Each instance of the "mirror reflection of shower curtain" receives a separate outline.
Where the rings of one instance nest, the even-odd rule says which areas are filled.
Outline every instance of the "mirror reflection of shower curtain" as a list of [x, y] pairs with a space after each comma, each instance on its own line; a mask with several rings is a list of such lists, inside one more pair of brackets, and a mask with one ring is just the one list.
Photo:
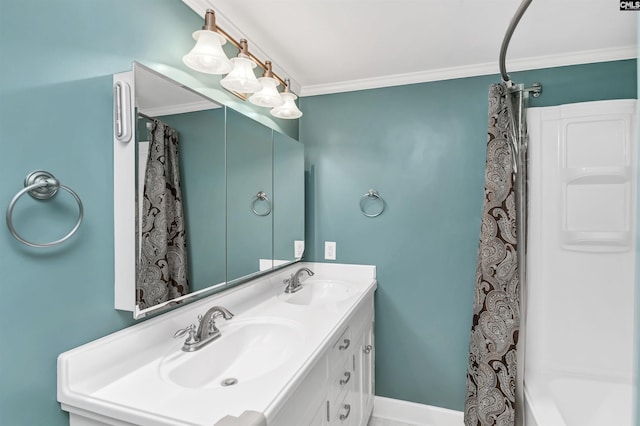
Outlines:
[[517, 121], [512, 116], [511, 94], [506, 84], [493, 84], [489, 91], [489, 117], [484, 199], [473, 308], [473, 322], [471, 332], [467, 378], [467, 391], [464, 415], [465, 426], [511, 426], [516, 424], [516, 418], [522, 414], [516, 411], [518, 367], [518, 354], [517, 349], [520, 324], [520, 288], [518, 264], [517, 214], [515, 182], [515, 156], [509, 138]]
[[189, 293], [186, 236], [182, 193], [180, 185], [179, 150], [178, 132], [162, 122], [156, 120], [152, 126], [148, 157], [146, 166], [142, 208], [140, 215], [141, 226], [139, 270], [136, 286], [136, 299], [139, 309], [144, 309]]

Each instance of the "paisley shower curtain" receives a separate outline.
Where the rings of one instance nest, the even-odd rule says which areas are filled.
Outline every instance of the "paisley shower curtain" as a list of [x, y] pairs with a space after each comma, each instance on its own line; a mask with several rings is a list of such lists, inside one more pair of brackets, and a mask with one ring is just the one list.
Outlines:
[[489, 92], [489, 115], [486, 170], [485, 175], [485, 197], [483, 207], [473, 309], [473, 320], [470, 342], [464, 422], [466, 426], [513, 426], [520, 413], [516, 414], [517, 362], [517, 351], [520, 323], [519, 277], [516, 230], [517, 221], [514, 164], [515, 154], [509, 141], [514, 129], [511, 100], [508, 87], [503, 83], [491, 85]]
[[139, 272], [136, 288], [136, 298], [139, 309], [144, 309], [183, 295], [189, 292], [186, 243], [182, 193], [180, 185], [179, 152], [178, 132], [162, 122], [155, 120], [152, 127], [148, 158], [146, 166], [142, 210], [140, 215], [141, 225]]

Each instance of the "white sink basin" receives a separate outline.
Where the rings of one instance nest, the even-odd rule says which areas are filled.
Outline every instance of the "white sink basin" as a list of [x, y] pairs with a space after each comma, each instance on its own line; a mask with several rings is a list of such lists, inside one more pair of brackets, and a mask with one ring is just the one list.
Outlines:
[[179, 347], [163, 358], [159, 365], [161, 377], [170, 383], [187, 388], [214, 388], [238, 385], [257, 379], [277, 369], [293, 358], [305, 339], [302, 329], [296, 322], [270, 318], [256, 318], [247, 320], [232, 319], [227, 322], [218, 320], [221, 337], [194, 352], [183, 352]]
[[323, 305], [336, 303], [344, 300], [354, 295], [352, 285], [344, 281], [332, 280], [308, 279], [302, 283], [302, 289], [295, 293], [291, 294], [284, 293], [278, 296], [280, 300], [288, 303], [300, 305]]

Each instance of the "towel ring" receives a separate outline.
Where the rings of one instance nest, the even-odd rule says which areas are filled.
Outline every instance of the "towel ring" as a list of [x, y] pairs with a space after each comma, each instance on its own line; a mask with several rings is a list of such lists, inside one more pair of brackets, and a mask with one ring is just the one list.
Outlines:
[[[271, 212], [271, 203], [267, 195], [264, 191], [259, 191], [253, 199], [251, 204], [252, 212], [258, 216], [268, 216]], [[265, 212], [261, 212], [263, 213], [258, 212], [256, 208], [256, 203], [259, 201], [266, 201], [268, 208], [269, 209]]]
[[[83, 205], [79, 197], [73, 190], [66, 186], [61, 184], [51, 173], [44, 171], [34, 171], [27, 175], [24, 182], [25, 187], [15, 195], [9, 204], [6, 215], [6, 219], [7, 225], [12, 235], [19, 241], [31, 247], [50, 247], [62, 243], [71, 237], [79, 228], [83, 218]], [[57, 240], [47, 243], [37, 243], [31, 242], [20, 236], [13, 225], [12, 216], [15, 205], [19, 198], [26, 193], [38, 200], [45, 200], [54, 196], [58, 191], [58, 189], [64, 189], [72, 195], [78, 204], [79, 212], [78, 219], [75, 225], [67, 235]]]
[[[370, 218], [376, 217], [381, 215], [385, 208], [385, 203], [384, 199], [380, 196], [376, 190], [371, 189], [361, 197], [360, 202], [360, 209], [363, 215]], [[379, 210], [375, 213], [366, 213], [365, 206], [366, 202], [372, 200], [376, 200], [380, 201], [380, 206]]]

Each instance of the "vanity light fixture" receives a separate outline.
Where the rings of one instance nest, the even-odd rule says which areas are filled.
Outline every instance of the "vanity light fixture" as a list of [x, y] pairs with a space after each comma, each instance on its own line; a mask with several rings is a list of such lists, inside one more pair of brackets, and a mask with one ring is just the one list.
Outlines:
[[273, 108], [270, 112], [273, 116], [284, 119], [295, 119], [300, 118], [303, 114], [298, 108], [295, 103], [297, 97], [294, 93], [290, 92], [289, 87], [290, 83], [289, 79], [285, 79], [285, 86], [284, 90], [280, 95], [284, 102], [281, 106]]
[[230, 59], [233, 64], [233, 68], [229, 74], [220, 81], [220, 84], [227, 89], [231, 91], [235, 91], [241, 93], [253, 93], [258, 91], [263, 87], [256, 78], [253, 69], [258, 65], [248, 56], [248, 43], [246, 39], [241, 39], [240, 42], [241, 49], [236, 58]]
[[[249, 99], [253, 104], [264, 107], [273, 108], [270, 113], [276, 117], [284, 119], [296, 119], [302, 116], [302, 112], [298, 108], [295, 103], [297, 96], [290, 91], [290, 83], [289, 79], [284, 80], [272, 71], [272, 63], [268, 61], [262, 62], [248, 51], [248, 41], [242, 38], [239, 42], [215, 24], [215, 12], [211, 9], [207, 9], [205, 16], [205, 24], [202, 29], [193, 33], [193, 37], [197, 40], [196, 46], [183, 58], [184, 63], [189, 67], [197, 71], [212, 74], [229, 74], [219, 82], [223, 87], [246, 101], [246, 94], [254, 93]], [[237, 57], [229, 60], [221, 48], [228, 41], [240, 50]], [[254, 71], [257, 65], [264, 70], [263, 78], [257, 79]], [[278, 93], [278, 87], [281, 83], [284, 87], [283, 93]]]
[[205, 23], [201, 30], [195, 31], [192, 36], [196, 41], [196, 45], [188, 54], [183, 57], [183, 61], [186, 65], [195, 70], [203, 73], [214, 74], [224, 74], [229, 73], [232, 69], [232, 64], [222, 49], [227, 40], [217, 32], [217, 28], [215, 22], [215, 14], [213, 10], [207, 10], [205, 17]]
[[281, 96], [276, 87], [281, 83], [273, 77], [272, 66], [271, 61], [265, 61], [266, 69], [263, 77], [258, 79], [262, 87], [262, 89], [252, 95], [249, 99], [251, 103], [263, 107], [271, 107], [271, 108], [280, 106], [284, 104], [284, 100]]

